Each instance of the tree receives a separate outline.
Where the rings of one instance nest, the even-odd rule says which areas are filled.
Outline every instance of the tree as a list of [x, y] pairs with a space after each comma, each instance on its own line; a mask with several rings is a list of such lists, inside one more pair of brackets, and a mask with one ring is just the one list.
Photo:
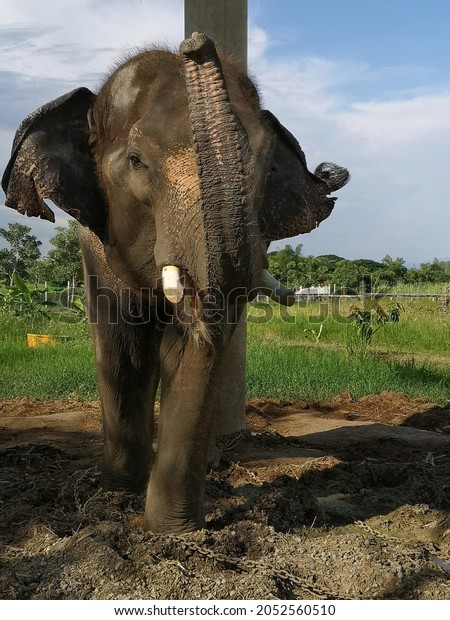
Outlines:
[[316, 285], [315, 276], [315, 260], [313, 256], [309, 255], [300, 257], [297, 263], [297, 281], [296, 283], [298, 288], [307, 288]]
[[347, 293], [358, 293], [363, 277], [367, 275], [367, 265], [361, 265], [359, 260], [352, 261], [344, 259], [336, 263], [336, 266], [333, 275], [333, 284], [335, 284]]
[[382, 266], [376, 273], [377, 281], [381, 284], [385, 284], [389, 286], [393, 286], [398, 283], [403, 281], [405, 279], [407, 272], [404, 259], [399, 257], [395, 259], [391, 258], [388, 254], [381, 260]]
[[419, 273], [420, 275], [420, 281], [425, 282], [439, 283], [440, 282], [447, 282], [449, 278], [448, 273], [446, 273], [445, 262], [442, 262], [435, 258], [432, 263], [424, 263], [420, 265]]
[[436, 259], [431, 263], [422, 263], [419, 268], [407, 268], [402, 257], [393, 258], [387, 254], [380, 262], [370, 259], [349, 260], [333, 254], [317, 256], [306, 256], [302, 254], [302, 245], [298, 246], [294, 249], [291, 245], [287, 245], [282, 249], [268, 253], [270, 271], [282, 284], [295, 289], [302, 287], [333, 285], [348, 293], [375, 292], [386, 290], [402, 282], [448, 283], [450, 279], [450, 261], [440, 261]]
[[317, 286], [324, 286], [332, 280], [332, 276], [334, 271], [334, 264], [329, 262], [324, 256], [314, 258], [313, 263], [314, 281]]
[[78, 237], [78, 225], [76, 221], [69, 221], [68, 227], [57, 227], [55, 236], [50, 239], [50, 243], [53, 247], [48, 253], [45, 262], [42, 267], [41, 274], [45, 274], [45, 279], [57, 285], [63, 286], [74, 277], [77, 281], [82, 279], [82, 263]]
[[14, 275], [16, 273], [23, 279], [27, 279], [33, 264], [40, 258], [40, 252], [39, 248], [42, 244], [35, 236], [30, 234], [31, 228], [22, 224], [16, 223], [9, 223], [8, 229], [0, 228], [0, 237], [3, 237], [10, 247], [5, 249], [0, 250], [0, 269], [3, 275], [7, 277], [11, 286], [13, 285]]
[[48, 282], [52, 282], [52, 274], [48, 259], [46, 258], [42, 258], [35, 262], [29, 270], [29, 279], [37, 286], [41, 283]]
[[290, 245], [286, 245], [283, 249], [274, 251], [268, 254], [269, 264], [269, 269], [276, 279], [278, 279], [283, 285], [295, 287], [297, 283], [298, 269], [298, 265], [301, 254], [302, 246], [300, 243], [295, 249]]

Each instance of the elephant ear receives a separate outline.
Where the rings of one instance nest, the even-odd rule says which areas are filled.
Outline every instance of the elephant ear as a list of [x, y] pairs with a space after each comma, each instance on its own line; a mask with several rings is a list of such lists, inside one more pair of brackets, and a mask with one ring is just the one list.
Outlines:
[[16, 133], [13, 145], [11, 157], [2, 179], [2, 186], [6, 195], [5, 205], [29, 216], [36, 216], [54, 222], [54, 213], [43, 200], [50, 200], [67, 213], [89, 228], [101, 238], [104, 232], [106, 216], [106, 204], [96, 178], [94, 159], [89, 144], [88, 112], [95, 99], [95, 95], [87, 88], [79, 88], [43, 106], [28, 116], [22, 123]]
[[318, 226], [320, 222], [331, 214], [336, 199], [327, 196], [330, 190], [326, 182], [317, 176], [308, 171], [305, 156], [297, 140], [268, 110], [262, 110], [263, 115], [275, 136], [272, 155], [272, 160], [265, 186], [263, 205], [260, 218], [261, 231], [267, 242], [309, 232]]

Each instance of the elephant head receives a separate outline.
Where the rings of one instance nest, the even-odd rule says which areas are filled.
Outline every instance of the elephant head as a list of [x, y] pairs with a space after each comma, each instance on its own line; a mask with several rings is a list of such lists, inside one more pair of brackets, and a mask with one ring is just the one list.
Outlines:
[[163, 51], [143, 52], [117, 67], [96, 96], [82, 87], [40, 108], [26, 119], [17, 132], [10, 161], [3, 178], [7, 207], [53, 221], [55, 216], [43, 199], [47, 198], [96, 233], [104, 244], [107, 260], [113, 272], [133, 289], [156, 288], [164, 268], [173, 265], [177, 270], [168, 271], [168, 288], [174, 289], [173, 301], [179, 301], [186, 284], [196, 291], [220, 292], [227, 297], [235, 289], [251, 291], [267, 285], [265, 252], [270, 241], [310, 231], [331, 213], [335, 200], [327, 195], [345, 184], [349, 175], [343, 167], [322, 164], [313, 176], [307, 169], [304, 154], [294, 137], [268, 112], [261, 110], [258, 95], [251, 81], [227, 60], [219, 61], [213, 42], [204, 35], [196, 34], [181, 45], [179, 56]]
[[[55, 220], [46, 198], [78, 220], [84, 229], [81, 236], [86, 272], [98, 276], [101, 285], [88, 289], [91, 305], [97, 303], [100, 289], [126, 294], [131, 304], [147, 303], [151, 310], [148, 325], [133, 326], [130, 316], [116, 323], [105, 313], [93, 328], [104, 420], [107, 469], [111, 486], [139, 486], [148, 480], [150, 461], [149, 405], [160, 377], [162, 384], [162, 425], [157, 458], [151, 474], [145, 523], [152, 529], [180, 531], [202, 525], [202, 496], [215, 387], [221, 368], [221, 354], [227, 347], [237, 316], [248, 298], [261, 288], [279, 301], [287, 304], [287, 294], [267, 272], [266, 250], [270, 241], [310, 231], [331, 213], [335, 200], [327, 195], [348, 182], [348, 171], [333, 164], [322, 164], [312, 175], [297, 140], [270, 113], [261, 109], [258, 93], [250, 79], [228, 58], [219, 58], [212, 40], [196, 32], [180, 46], [179, 54], [155, 50], [142, 52], [120, 64], [96, 95], [82, 87], [38, 109], [23, 122], [16, 134], [10, 161], [3, 177], [6, 205], [26, 214]], [[190, 338], [195, 331], [160, 319], [153, 310], [164, 304], [164, 316], [195, 317], [184, 324], [201, 326], [202, 339]], [[230, 305], [234, 308], [234, 321], [228, 321]]]

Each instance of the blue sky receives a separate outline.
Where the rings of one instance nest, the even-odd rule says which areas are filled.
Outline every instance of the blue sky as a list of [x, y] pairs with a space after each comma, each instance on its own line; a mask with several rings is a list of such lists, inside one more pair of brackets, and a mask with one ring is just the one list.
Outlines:
[[447, 70], [449, 57], [448, 50], [448, 19], [450, 15], [450, 4], [445, 0], [432, 0], [428, 2], [417, 0], [327, 0], [307, 3], [301, 0], [284, 0], [277, 2], [270, 0], [250, 0], [250, 13], [260, 26], [280, 41], [279, 50], [281, 54], [315, 54], [343, 61], [357, 60], [374, 65], [409, 64]]
[[[353, 175], [350, 184], [338, 193], [339, 198], [332, 216], [313, 233], [285, 241], [292, 244], [303, 243], [306, 254], [336, 254], [349, 258], [381, 258], [387, 254], [404, 257], [408, 262], [417, 263], [449, 256], [450, 221], [446, 182], [450, 174], [450, 41], [448, 35], [450, 4], [447, 0], [323, 0], [316, 2], [300, 0], [249, 0], [249, 68], [258, 81], [264, 104], [294, 133], [302, 145], [311, 169], [321, 161], [330, 160], [347, 166]], [[162, 42], [177, 47], [184, 35], [183, 0], [45, 0], [0, 0], [0, 168], [6, 165], [14, 132], [21, 120], [36, 107], [80, 85], [98, 88], [106, 71], [124, 50], [152, 42]], [[0, 227], [12, 221], [25, 222], [44, 243], [55, 233], [52, 224], [26, 218], [0, 205]], [[66, 220], [58, 214], [57, 225]]]

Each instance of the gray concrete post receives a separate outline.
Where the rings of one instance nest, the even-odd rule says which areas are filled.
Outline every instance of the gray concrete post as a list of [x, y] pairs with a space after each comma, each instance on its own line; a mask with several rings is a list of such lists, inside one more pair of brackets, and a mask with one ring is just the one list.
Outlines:
[[185, 0], [185, 37], [189, 38], [194, 31], [202, 32], [212, 38], [218, 47], [226, 54], [235, 57], [247, 70], [247, 23], [248, 19], [247, 8], [247, 0]]
[[[247, 0], [185, 0], [185, 38], [190, 37], [195, 30], [210, 36], [220, 49], [225, 53], [235, 57], [247, 70]], [[232, 434], [245, 428], [245, 408], [246, 402], [245, 393], [246, 371], [246, 315], [245, 311], [236, 328], [224, 361], [224, 366], [227, 370], [218, 394], [215, 431], [217, 436]]]

